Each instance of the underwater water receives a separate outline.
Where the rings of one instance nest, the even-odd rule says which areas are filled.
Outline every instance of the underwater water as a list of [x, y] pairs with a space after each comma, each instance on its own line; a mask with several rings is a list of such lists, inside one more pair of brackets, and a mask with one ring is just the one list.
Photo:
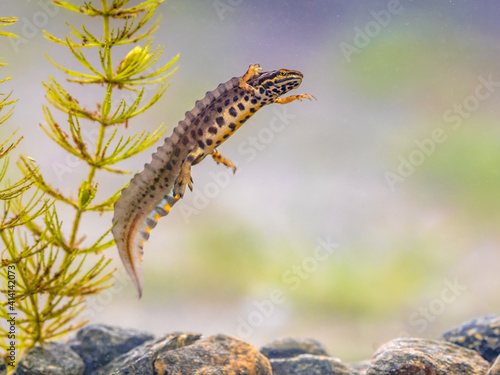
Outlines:
[[[238, 336], [257, 346], [280, 336], [312, 337], [324, 342], [332, 355], [347, 360], [363, 359], [388, 338], [404, 335], [434, 338], [446, 328], [475, 316], [498, 311], [500, 304], [498, 266], [499, 261], [500, 117], [499, 25], [500, 3], [492, 1], [359, 1], [169, 0], [160, 5], [161, 21], [153, 43], [165, 46], [164, 63], [180, 52], [179, 70], [167, 80], [171, 83], [161, 102], [129, 124], [125, 132], [152, 131], [163, 121], [170, 132], [197, 100], [220, 83], [244, 74], [250, 64], [259, 63], [265, 71], [283, 68], [299, 70], [305, 75], [301, 86], [293, 92], [313, 94], [318, 100], [266, 106], [219, 148], [222, 154], [237, 164], [237, 175], [207, 159], [193, 167], [194, 187], [155, 228], [145, 246], [144, 262], [145, 288], [140, 301], [113, 248], [107, 251], [118, 271], [115, 286], [101, 296], [90, 298], [87, 316], [92, 321], [134, 327], [155, 332], [188, 331], [206, 334], [221, 333]], [[65, 22], [80, 25], [82, 18], [55, 10], [42, 1], [1, 2], [0, 13], [21, 18], [11, 30], [24, 38], [21, 44], [0, 40], [1, 57], [9, 63], [4, 72], [16, 79], [5, 83], [20, 99], [18, 110], [2, 131], [9, 135], [16, 127], [24, 137], [18, 151], [32, 156], [51, 182], [69, 191], [78, 187], [81, 167], [50, 141], [38, 126], [43, 120], [44, 89], [40, 82], [53, 75], [63, 81], [63, 75], [44, 58], [44, 51], [55, 60], [77, 68], [66, 49], [43, 39], [42, 28], [60, 37], [69, 32]], [[111, 212], [84, 221], [89, 239], [111, 224]], [[103, 194], [111, 194], [131, 178], [126, 175], [100, 175]], [[120, 165], [124, 169], [139, 171], [157, 146]], [[71, 93], [91, 106], [99, 89], [84, 90], [74, 84]]]

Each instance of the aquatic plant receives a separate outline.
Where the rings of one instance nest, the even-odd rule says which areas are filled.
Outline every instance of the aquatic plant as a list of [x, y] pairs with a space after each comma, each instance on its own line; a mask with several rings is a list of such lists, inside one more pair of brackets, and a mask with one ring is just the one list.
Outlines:
[[[1, 304], [0, 316], [7, 319], [10, 307], [19, 313], [16, 322], [16, 349], [23, 352], [36, 344], [41, 344], [61, 337], [85, 324], [79, 316], [85, 309], [85, 297], [100, 293], [111, 286], [113, 270], [109, 268], [110, 259], [103, 251], [113, 246], [114, 242], [110, 237], [111, 223], [93, 238], [83, 231], [82, 220], [84, 216], [101, 214], [112, 209], [121, 189], [100, 200], [96, 199], [99, 188], [95, 174], [100, 170], [117, 174], [128, 173], [117, 168], [116, 164], [147, 149], [161, 137], [164, 131], [162, 124], [153, 132], [140, 131], [129, 137], [119, 135], [120, 127], [131, 125], [130, 120], [143, 113], [158, 101], [167, 88], [166, 79], [176, 70], [172, 68], [178, 56], [161, 66], [156, 66], [163, 52], [163, 47], [153, 48], [153, 33], [158, 29], [158, 22], [150, 21], [162, 0], [147, 0], [135, 6], [126, 7], [129, 0], [102, 0], [100, 9], [89, 2], [76, 6], [61, 0], [53, 0], [54, 4], [68, 11], [75, 12], [87, 17], [97, 17], [102, 20], [103, 30], [102, 35], [97, 35], [84, 25], [79, 29], [69, 25], [70, 31], [63, 39], [44, 31], [46, 38], [67, 48], [72, 56], [83, 68], [79, 71], [70, 69], [47, 57], [52, 64], [64, 72], [73, 92], [51, 76], [43, 83], [49, 105], [43, 105], [45, 121], [41, 128], [50, 139], [80, 162], [79, 167], [71, 171], [74, 177], [78, 172], [80, 183], [77, 193], [65, 192], [63, 187], [50, 184], [30, 157], [22, 156], [19, 163], [25, 177], [21, 182], [10, 186], [10, 204], [5, 209], [17, 224], [2, 227], [2, 240], [6, 247], [1, 264], [4, 281], [0, 292], [8, 296], [9, 269], [14, 269], [15, 287], [11, 292], [13, 299]], [[78, 90], [91, 85], [102, 88], [102, 97], [92, 110], [77, 99]], [[125, 54], [114, 47], [139, 43]], [[146, 99], [146, 85], [158, 84], [150, 97]], [[75, 213], [70, 217], [60, 214], [66, 206], [72, 207]], [[92, 127], [97, 128], [95, 139], [89, 139], [88, 132]], [[7, 339], [8, 330], [1, 329], [0, 336]], [[25, 192], [31, 183], [37, 187]], [[98, 64], [90, 63], [97, 56]], [[2, 343], [5, 350], [9, 344]]]

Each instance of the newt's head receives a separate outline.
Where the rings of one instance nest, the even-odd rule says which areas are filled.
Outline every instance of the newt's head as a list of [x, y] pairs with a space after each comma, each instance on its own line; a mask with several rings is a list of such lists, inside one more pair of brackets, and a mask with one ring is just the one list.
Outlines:
[[304, 75], [301, 72], [287, 69], [281, 69], [273, 71], [261, 73], [248, 83], [258, 90], [262, 87], [269, 97], [276, 98], [300, 86]]

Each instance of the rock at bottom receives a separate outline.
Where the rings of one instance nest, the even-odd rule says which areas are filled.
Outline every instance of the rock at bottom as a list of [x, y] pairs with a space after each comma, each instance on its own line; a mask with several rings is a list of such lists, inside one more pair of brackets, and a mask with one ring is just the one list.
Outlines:
[[248, 375], [272, 375], [271, 367], [267, 358], [260, 353], [252, 346], [240, 340], [224, 335], [216, 335], [196, 342], [191, 345], [176, 349], [160, 353], [154, 363], [155, 372], [159, 375], [175, 375], [180, 374], [207, 375], [225, 375], [229, 374]]
[[476, 352], [457, 345], [442, 341], [413, 338], [401, 338], [390, 341], [377, 350], [372, 361], [371, 367], [367, 371], [366, 375], [431, 375], [445, 375], [449, 374], [458, 375], [484, 375], [488, 370], [489, 364]]
[[272, 373], [274, 375], [353, 375], [354, 373], [348, 370], [348, 368], [344, 365], [338, 359], [325, 356], [307, 354], [303, 354], [292, 358], [287, 358], [271, 359]]
[[163, 352], [174, 350], [190, 345], [198, 340], [201, 336], [200, 334], [186, 333], [173, 333], [157, 339], [148, 341], [117, 357], [112, 361], [97, 371], [97, 375], [158, 375], [154, 370], [154, 363], [157, 357]]
[[29, 350], [24, 357], [20, 360], [16, 370], [16, 375], [83, 375], [85, 367], [83, 360], [68, 346], [60, 343], [46, 343], [43, 348], [38, 346]]
[[153, 335], [140, 331], [110, 326], [102, 324], [89, 324], [82, 328], [77, 332], [76, 337], [69, 342], [70, 347], [83, 359], [85, 366], [85, 375], [90, 375], [120, 355], [127, 352], [149, 340], [155, 339]]
[[305, 338], [300, 338], [288, 337], [286, 338], [279, 339], [272, 341], [260, 348], [260, 352], [269, 359], [282, 358], [289, 358], [305, 354], [312, 354], [314, 355], [329, 356], [324, 346], [319, 341]]
[[445, 340], [464, 347], [475, 350], [485, 359], [491, 363], [500, 355], [500, 314], [494, 314], [477, 318], [464, 323], [443, 333], [441, 339]]

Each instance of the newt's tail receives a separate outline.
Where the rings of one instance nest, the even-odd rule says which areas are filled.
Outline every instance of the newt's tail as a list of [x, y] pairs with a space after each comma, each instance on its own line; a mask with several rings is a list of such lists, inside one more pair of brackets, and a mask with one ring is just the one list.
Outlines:
[[[142, 295], [143, 285], [142, 260], [144, 243], [148, 240], [151, 231], [157, 224], [158, 220], [162, 217], [167, 215], [172, 207], [179, 199], [179, 197], [173, 197], [172, 189], [153, 210], [146, 214], [142, 211], [137, 211], [133, 212], [133, 217], [121, 218], [129, 223], [128, 230], [123, 237], [118, 234], [121, 232], [121, 227], [119, 222], [116, 223], [113, 229], [113, 233], [115, 237], [121, 259], [139, 294], [140, 299]], [[116, 215], [114, 221], [117, 221]]]

